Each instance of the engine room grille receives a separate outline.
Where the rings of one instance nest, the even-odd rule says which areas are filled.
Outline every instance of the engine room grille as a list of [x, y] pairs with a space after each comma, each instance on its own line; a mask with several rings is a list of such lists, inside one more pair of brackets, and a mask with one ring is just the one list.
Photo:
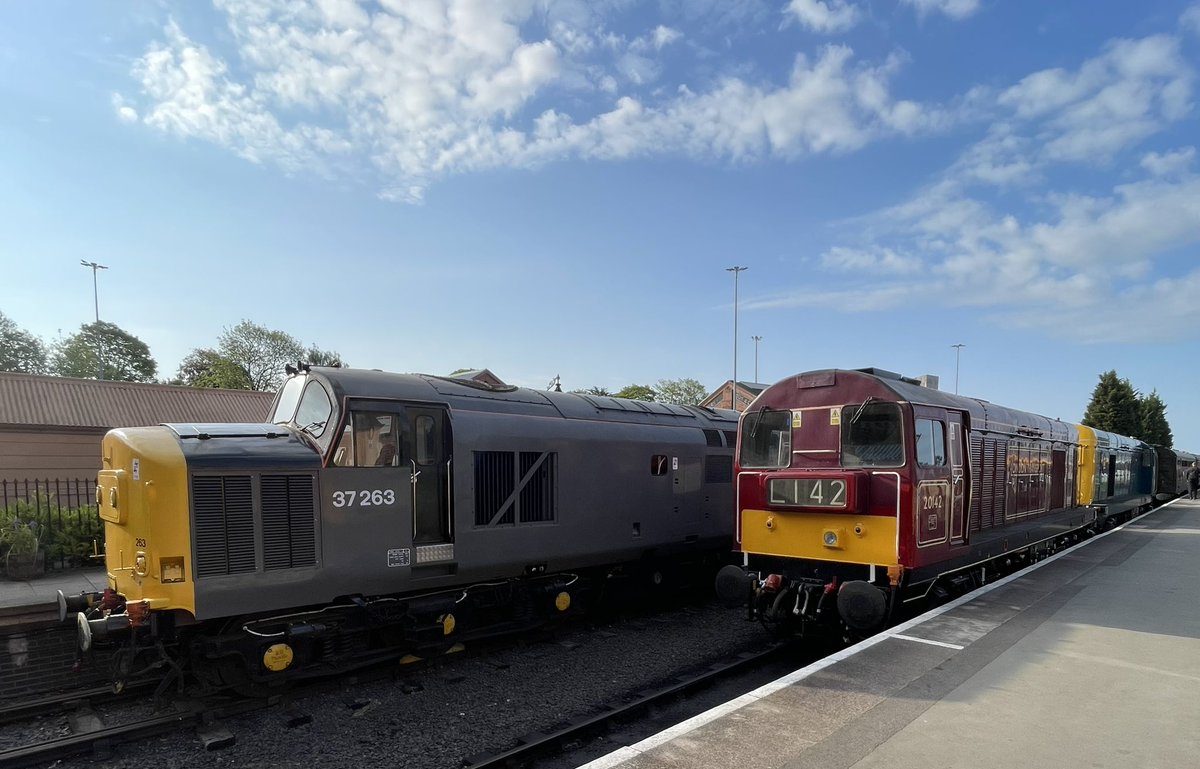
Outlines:
[[553, 452], [474, 452], [474, 493], [476, 526], [495, 526], [554, 521], [556, 518], [557, 454]]
[[215, 477], [194, 477], [193, 482], [193, 500], [196, 554], [196, 578], [253, 571], [256, 567], [254, 515], [251, 476], [219, 476]]
[[261, 482], [264, 569], [269, 570], [311, 566], [316, 564], [314, 500], [314, 478], [310, 475], [263, 475]]

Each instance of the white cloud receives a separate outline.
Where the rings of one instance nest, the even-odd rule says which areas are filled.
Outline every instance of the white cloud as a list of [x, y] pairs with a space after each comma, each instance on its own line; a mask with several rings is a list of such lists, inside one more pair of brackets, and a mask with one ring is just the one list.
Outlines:
[[659, 24], [653, 32], [653, 44], [656, 49], [661, 49], [670, 44], [678, 40], [682, 37], [682, 33], [677, 30]]
[[979, 0], [902, 0], [902, 2], [915, 8], [921, 17], [934, 12], [941, 13], [953, 19], [959, 20], [967, 18], [977, 12], [981, 6]]
[[1181, 29], [1195, 35], [1200, 36], [1200, 3], [1195, 3], [1183, 11], [1180, 17], [1179, 22]]
[[843, 0], [791, 0], [786, 10], [804, 26], [813, 31], [821, 33], [835, 33], [845, 31], [856, 25], [862, 16], [858, 7]]
[[[771, 300], [769, 306], [845, 302], [856, 296], [861, 306], [875, 309], [914, 303], [924, 296], [937, 296], [942, 303], [995, 308], [993, 319], [1012, 325], [1033, 325], [1047, 332], [1088, 342], [1114, 337], [1098, 330], [1098, 310], [1118, 303], [1155, 308], [1157, 314], [1124, 313], [1119, 339], [1161, 341], [1182, 334], [1200, 314], [1200, 303], [1171, 296], [1166, 285], [1146, 282], [1155, 264], [1186, 263], [1190, 284], [1200, 280], [1195, 253], [1200, 250], [1200, 176], [1187, 170], [1192, 151], [1144, 156], [1143, 163], [1155, 176], [1113, 187], [1108, 195], [1061, 194], [1048, 197], [1041, 207], [1022, 214], [1007, 212], [966, 194], [959, 182], [947, 178], [904, 203], [853, 223], [877, 235], [863, 247], [836, 246], [823, 255], [820, 266], [832, 275], [851, 273], [850, 287], [813, 297], [805, 291]], [[1036, 321], [1030, 321], [1030, 307], [1037, 307]], [[1161, 297], [1162, 303], [1142, 304]], [[888, 280], [889, 271], [900, 280]]]
[[1136, 40], [1118, 40], [1108, 45], [1103, 54], [1084, 63], [1078, 70], [1051, 69], [1033, 73], [998, 95], [998, 105], [1012, 109], [1014, 119], [1032, 124], [1043, 160], [1087, 162], [1107, 160], [1116, 152], [1134, 144], [1184, 116], [1190, 110], [1193, 72], [1180, 54], [1178, 38], [1155, 36]]
[[[820, 297], [806, 291], [764, 300], [766, 307], [805, 304], [882, 308], [909, 305], [936, 295], [939, 302], [990, 308], [993, 322], [1086, 341], [1165, 341], [1183, 334], [1200, 319], [1200, 258], [1200, 176], [1195, 169], [1195, 147], [1133, 153], [1135, 148], [1190, 116], [1194, 72], [1182, 58], [1178, 38], [1160, 36], [1110, 42], [1100, 54], [1077, 67], [1036, 71], [1003, 91], [975, 90], [964, 98], [957, 120], [973, 119], [986, 128], [980, 139], [967, 147], [940, 177], [906, 201], [845, 224], [860, 235], [856, 242], [837, 243], [823, 254], [818, 266], [829, 275]], [[1081, 166], [1100, 164], [1125, 182], [1105, 188], [1077, 188], [1096, 177], [1076, 173]], [[1118, 323], [1102, 310], [1117, 305], [1155, 308], [1155, 313], [1124, 313]], [[1006, 194], [1013, 186], [1035, 183], [1046, 192]], [[1178, 273], [1176, 280], [1155, 280], [1149, 276]]]
[[[133, 65], [141, 97], [123, 96], [147, 125], [169, 134], [212, 142], [252, 161], [274, 163], [291, 172], [337, 173], [340, 167], [370, 165], [387, 200], [420, 201], [428, 184], [444, 176], [497, 167], [525, 167], [569, 157], [613, 159], [667, 153], [741, 161], [852, 151], [882, 137], [938, 130], [949, 120], [942, 111], [891, 96], [889, 82], [906, 62], [896, 55], [877, 65], [857, 62], [850, 48], [830, 45], [811, 57], [800, 55], [782, 84], [718, 74], [707, 84], [678, 83], [646, 93], [642, 88], [663, 77], [662, 52], [683, 37], [679, 31], [660, 24], [632, 41], [604, 29], [599, 7], [569, 3], [546, 7], [546, 39], [524, 39], [521, 33], [543, 6], [533, 0], [387, 0], [369, 8], [349, 0], [219, 0], [237, 48], [225, 55], [192, 40], [175, 24]], [[587, 95], [609, 94], [601, 104], [580, 102]], [[594, 32], [580, 32], [584, 23], [594, 23]]]
[[1141, 166], [1155, 176], [1169, 176], [1189, 170], [1196, 155], [1195, 147], [1189, 147], [1165, 153], [1158, 153], [1152, 152], [1145, 155], [1140, 162]]
[[118, 117], [122, 122], [129, 123], [137, 122], [138, 118], [137, 111], [126, 104], [122, 96], [117, 93], [112, 94], [111, 102]]
[[922, 260], [917, 257], [902, 255], [889, 248], [877, 248], [869, 251], [836, 246], [822, 255], [821, 262], [823, 267], [830, 270], [875, 275], [882, 273], [906, 274], [918, 271], [922, 265]]

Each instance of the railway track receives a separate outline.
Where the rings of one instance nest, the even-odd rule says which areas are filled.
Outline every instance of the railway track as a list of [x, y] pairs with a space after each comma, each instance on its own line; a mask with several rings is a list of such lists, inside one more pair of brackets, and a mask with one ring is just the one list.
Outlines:
[[513, 766], [530, 766], [533, 762], [564, 752], [596, 735], [608, 733], [613, 725], [629, 722], [647, 712], [666, 707], [675, 700], [713, 686], [731, 677], [763, 665], [795, 649], [794, 645], [784, 642], [776, 642], [758, 652], [741, 654], [734, 660], [712, 666], [696, 673], [680, 677], [655, 689], [642, 692], [629, 702], [610, 706], [594, 714], [576, 718], [564, 725], [542, 732], [533, 733], [518, 739], [518, 744], [491, 754], [481, 754], [463, 759], [465, 769], [508, 769]]

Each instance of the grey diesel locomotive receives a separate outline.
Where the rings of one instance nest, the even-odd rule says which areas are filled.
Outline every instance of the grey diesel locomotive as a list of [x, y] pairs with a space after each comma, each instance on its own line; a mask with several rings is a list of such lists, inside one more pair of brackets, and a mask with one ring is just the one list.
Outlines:
[[59, 598], [62, 617], [75, 610], [81, 649], [99, 643], [117, 647], [114, 680], [120, 682], [154, 667], [188, 671], [219, 685], [274, 682], [351, 666], [400, 649], [415, 652], [564, 614], [620, 579], [656, 584], [687, 564], [716, 565], [731, 550], [735, 412], [512, 387], [493, 387], [451, 378], [305, 366], [282, 384], [268, 424], [176, 424], [112, 430], [105, 438], [97, 494], [106, 529], [107, 591]]

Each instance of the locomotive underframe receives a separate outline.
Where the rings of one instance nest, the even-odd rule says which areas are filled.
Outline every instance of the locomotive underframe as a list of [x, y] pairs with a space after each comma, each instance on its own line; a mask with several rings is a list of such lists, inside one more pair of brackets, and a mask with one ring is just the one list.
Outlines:
[[206, 689], [236, 688], [251, 693], [301, 679], [334, 674], [391, 659], [442, 654], [468, 642], [526, 631], [603, 605], [622, 605], [636, 598], [710, 584], [712, 570], [718, 565], [711, 553], [698, 552], [570, 573], [540, 574], [418, 595], [343, 598], [330, 605], [302, 608], [279, 615], [242, 616], [197, 623], [183, 612], [143, 612], [140, 602], [128, 602], [112, 593], [72, 597], [69, 602], [87, 600], [90, 607], [80, 612], [80, 648], [114, 648], [112, 677], [117, 691], [134, 681], [172, 671], [159, 692], [190, 677]]

